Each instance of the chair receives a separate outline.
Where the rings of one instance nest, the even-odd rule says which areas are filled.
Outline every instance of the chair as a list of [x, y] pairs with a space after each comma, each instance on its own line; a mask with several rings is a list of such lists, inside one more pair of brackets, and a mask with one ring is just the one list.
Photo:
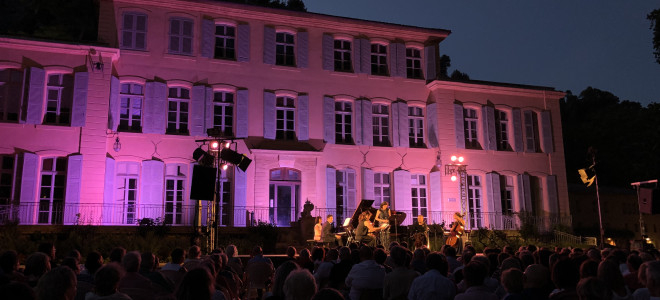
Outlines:
[[248, 264], [246, 268], [247, 282], [247, 292], [246, 299], [262, 299], [263, 293], [269, 289], [272, 281], [272, 277], [274, 273], [273, 265], [267, 262], [253, 262]]

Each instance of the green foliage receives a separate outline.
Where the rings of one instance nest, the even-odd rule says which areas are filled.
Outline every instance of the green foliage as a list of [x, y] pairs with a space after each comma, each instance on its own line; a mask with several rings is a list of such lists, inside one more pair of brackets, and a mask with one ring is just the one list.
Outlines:
[[622, 101], [610, 92], [588, 87], [578, 95], [573, 95], [569, 90], [565, 97], [560, 102], [568, 183], [581, 183], [577, 170], [591, 165], [591, 157], [587, 152], [590, 147], [597, 149], [597, 170], [599, 185], [629, 187], [630, 182], [650, 179], [658, 176], [657, 171], [660, 167], [660, 158], [657, 154], [660, 148], [660, 104], [651, 104], [645, 108], [638, 103], [629, 101]]
[[647, 15], [647, 19], [651, 21], [650, 29], [652, 30], [653, 34], [653, 43], [654, 55], [656, 59], [656, 62], [660, 64], [660, 9], [656, 9]]
[[465, 81], [469, 81], [470, 79], [469, 75], [460, 71], [457, 69], [453, 71], [450, 77], [453, 80]]
[[162, 218], [156, 218], [155, 220], [150, 218], [143, 218], [138, 221], [137, 233], [142, 237], [146, 237], [150, 235], [157, 237], [162, 237], [166, 235], [166, 234], [170, 232], [171, 228], [168, 224], [166, 224]]
[[439, 64], [440, 68], [439, 73], [440, 77], [445, 78], [449, 77], [448, 74], [448, 69], [451, 65], [451, 60], [449, 56], [447, 55], [442, 55], [439, 60]]

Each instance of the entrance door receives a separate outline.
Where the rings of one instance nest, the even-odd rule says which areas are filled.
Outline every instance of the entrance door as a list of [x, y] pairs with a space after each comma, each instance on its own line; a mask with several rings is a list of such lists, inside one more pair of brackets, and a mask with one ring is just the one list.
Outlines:
[[269, 217], [270, 223], [280, 227], [289, 227], [291, 222], [297, 218], [297, 213], [299, 210], [299, 206], [300, 175], [299, 171], [285, 168], [277, 169], [271, 171], [271, 180], [269, 190]]

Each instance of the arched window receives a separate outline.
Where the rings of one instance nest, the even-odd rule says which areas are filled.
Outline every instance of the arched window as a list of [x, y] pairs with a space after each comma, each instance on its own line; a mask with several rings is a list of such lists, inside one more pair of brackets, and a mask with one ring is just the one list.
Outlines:
[[278, 226], [285, 227], [290, 226], [290, 222], [295, 221], [301, 206], [300, 203], [300, 184], [301, 176], [300, 171], [288, 168], [278, 168], [270, 171], [269, 198], [269, 217], [270, 223]]

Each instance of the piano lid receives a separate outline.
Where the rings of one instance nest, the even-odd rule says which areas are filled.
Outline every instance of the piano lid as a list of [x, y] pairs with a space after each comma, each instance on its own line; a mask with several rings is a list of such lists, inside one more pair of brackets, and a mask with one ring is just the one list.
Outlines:
[[374, 200], [368, 200], [362, 199], [356, 209], [351, 218], [351, 229], [357, 228], [359, 215], [365, 210], [369, 210], [372, 214], [370, 221], [374, 222], [373, 221], [375, 218], [376, 209], [372, 207]]

